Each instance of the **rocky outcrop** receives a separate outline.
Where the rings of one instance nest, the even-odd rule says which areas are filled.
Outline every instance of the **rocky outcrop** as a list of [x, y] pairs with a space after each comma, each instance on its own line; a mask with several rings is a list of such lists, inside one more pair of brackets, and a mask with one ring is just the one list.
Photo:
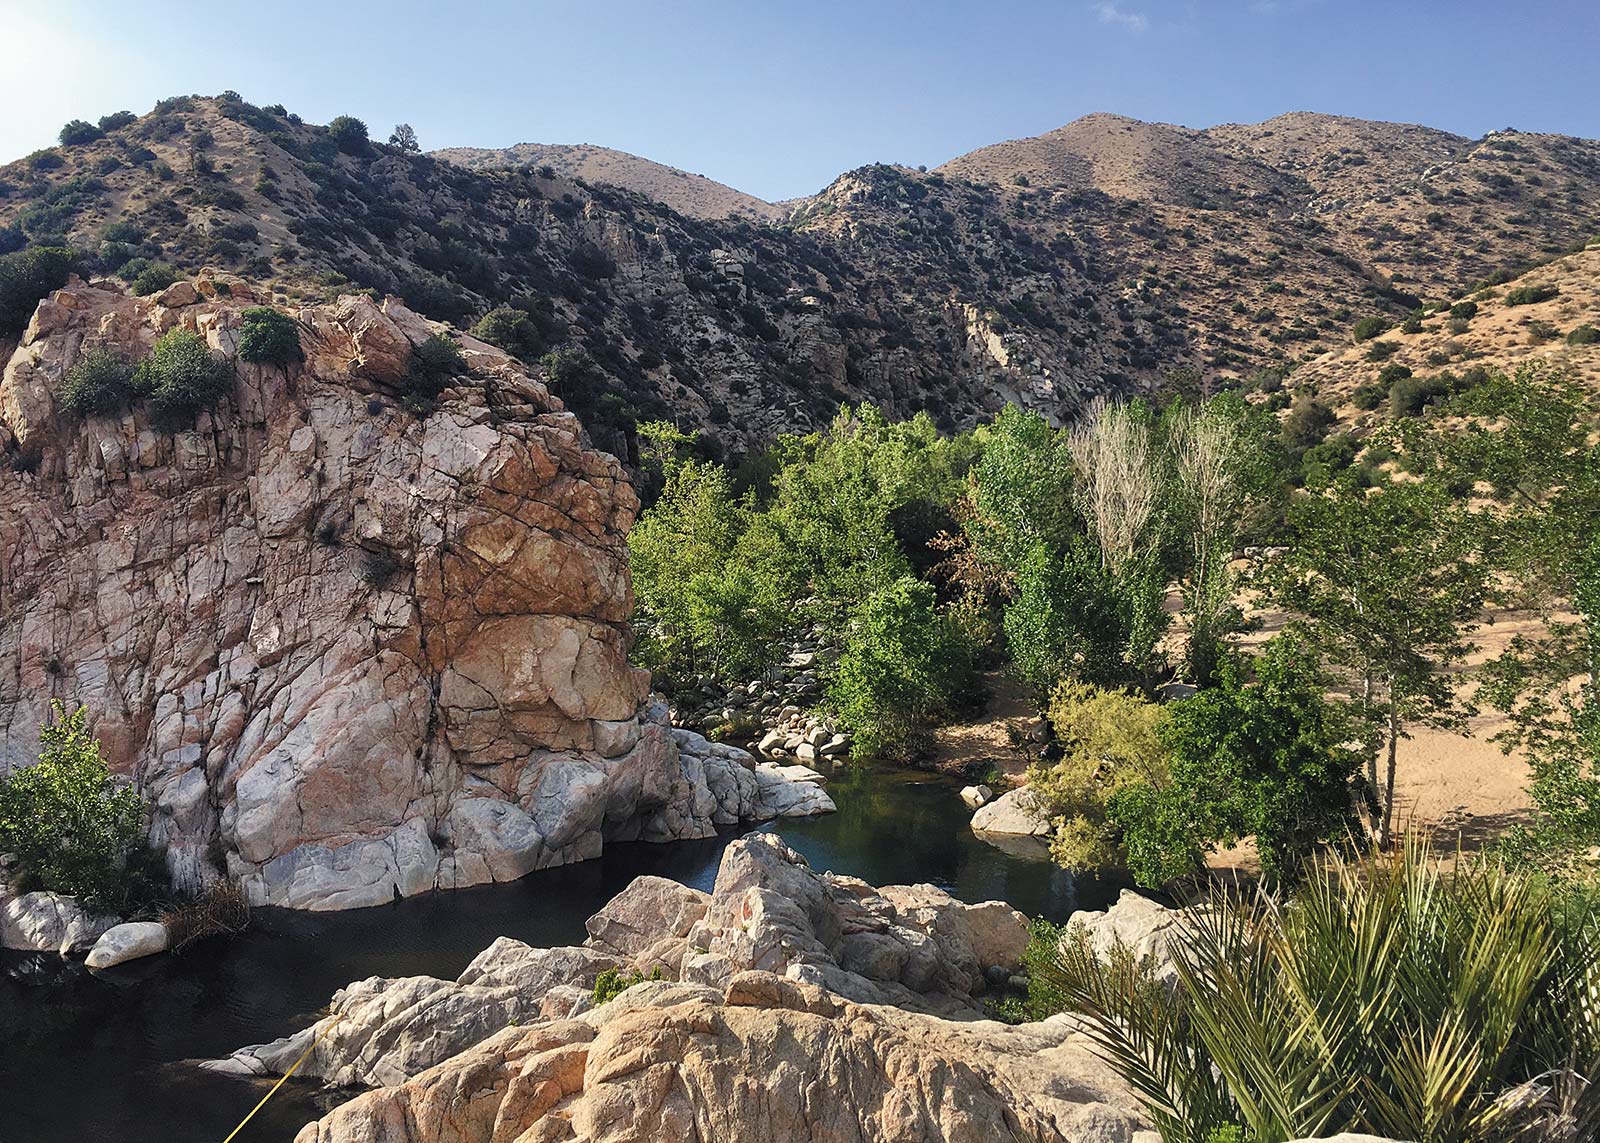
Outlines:
[[1131, 952], [1136, 960], [1148, 961], [1157, 979], [1170, 986], [1176, 984], [1178, 978], [1174, 960], [1176, 950], [1172, 943], [1181, 937], [1185, 910], [1169, 908], [1132, 890], [1123, 889], [1115, 903], [1107, 909], [1095, 911], [1079, 910], [1069, 917], [1068, 928], [1081, 927], [1086, 936], [1089, 948], [1102, 959], [1109, 958], [1113, 950], [1119, 946]]
[[1029, 787], [1020, 787], [1009, 791], [980, 806], [973, 815], [971, 826], [975, 833], [1035, 837], [1047, 837], [1051, 831], [1050, 823]]
[[91, 914], [71, 897], [47, 892], [34, 892], [12, 896], [0, 889], [0, 948], [24, 951], [51, 951], [64, 955], [92, 946], [105, 931], [116, 924], [116, 918]]
[[477, 1143], [484, 1140], [764, 1140], [770, 1143], [939, 1141], [981, 1143], [1004, 1139], [1074, 1143], [1153, 1143], [1155, 1138], [1122, 1083], [1096, 1059], [1068, 1020], [1013, 1027], [990, 1022], [964, 1024], [841, 1000], [823, 989], [764, 972], [745, 972], [718, 989], [676, 984], [639, 985], [611, 1003], [577, 1017], [504, 1028], [475, 1047], [401, 1084], [363, 1094], [300, 1132], [296, 1143], [344, 1143], [380, 1139], [396, 1143]]
[[211, 1066], [240, 1074], [281, 1074], [315, 1042], [316, 1047], [298, 1073], [338, 1084], [397, 1084], [472, 1046], [509, 1023], [577, 1015], [591, 1007], [591, 992], [598, 974], [612, 968], [710, 989], [716, 995], [747, 971], [769, 972], [862, 1003], [890, 1004], [971, 1022], [984, 1014], [972, 996], [985, 988], [985, 970], [1015, 970], [1029, 936], [1025, 918], [999, 901], [968, 905], [929, 885], [874, 888], [856, 879], [818, 872], [773, 834], [754, 834], [727, 847], [710, 895], [659, 877], [640, 877], [586, 922], [589, 936], [582, 946], [538, 950], [505, 937], [492, 944], [453, 982], [424, 977], [362, 980], [335, 994], [328, 1017], [288, 1038], [243, 1050]]
[[[132, 780], [152, 809], [151, 839], [165, 848], [178, 884], [193, 888], [225, 874], [242, 881], [254, 903], [326, 910], [375, 904], [423, 891], [511, 879], [538, 868], [597, 856], [605, 840], [700, 838], [736, 819], [832, 808], [808, 789], [783, 799], [742, 751], [674, 739], [664, 705], [649, 700], [647, 675], [628, 666], [630, 587], [624, 539], [638, 503], [617, 460], [590, 447], [578, 421], [512, 358], [470, 338], [460, 339], [467, 371], [419, 415], [411, 389], [412, 347], [441, 330], [397, 302], [358, 296], [295, 312], [304, 362], [284, 368], [246, 363], [235, 355], [242, 309], [254, 302], [246, 284], [201, 278], [146, 299], [75, 281], [42, 302], [0, 380], [0, 447], [14, 458], [0, 470], [0, 770], [29, 763], [51, 697], [86, 704], [111, 767]], [[141, 403], [118, 415], [73, 418], [57, 402], [65, 373], [95, 347], [137, 361], [166, 329], [196, 330], [236, 371], [228, 398], [174, 432], [151, 421]]]

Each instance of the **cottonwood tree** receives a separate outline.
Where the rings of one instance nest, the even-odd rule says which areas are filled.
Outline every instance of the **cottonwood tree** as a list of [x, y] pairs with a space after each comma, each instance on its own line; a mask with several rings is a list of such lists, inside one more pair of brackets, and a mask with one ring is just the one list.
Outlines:
[[1489, 581], [1477, 522], [1465, 504], [1438, 478], [1394, 480], [1364, 490], [1349, 473], [1294, 500], [1287, 515], [1291, 538], [1287, 553], [1267, 568], [1266, 585], [1272, 600], [1304, 617], [1297, 623], [1328, 660], [1352, 672], [1360, 688], [1360, 705], [1374, 731], [1367, 778], [1377, 792], [1379, 809], [1374, 827], [1380, 847], [1387, 849], [1392, 831], [1398, 741], [1417, 724], [1444, 729], [1462, 729], [1470, 709], [1458, 695], [1452, 673], [1473, 648], [1468, 637], [1476, 628]]
[[1529, 791], [1537, 813], [1532, 828], [1513, 830], [1509, 846], [1520, 855], [1557, 870], [1600, 842], [1600, 527], [1600, 448], [1595, 448], [1596, 401], [1586, 386], [1572, 377], [1535, 365], [1510, 376], [1498, 372], [1450, 404], [1450, 421], [1411, 427], [1409, 447], [1419, 461], [1461, 489], [1471, 488], [1492, 504], [1486, 511], [1496, 542], [1496, 565], [1513, 602], [1534, 608], [1544, 622], [1541, 635], [1518, 635], [1484, 673], [1483, 698], [1509, 716], [1510, 725], [1495, 737], [1505, 751], [1522, 750], [1534, 775]]
[[1184, 606], [1189, 626], [1188, 669], [1196, 685], [1206, 686], [1212, 681], [1227, 634], [1238, 625], [1238, 610], [1234, 600], [1240, 584], [1231, 559], [1253, 510], [1262, 502], [1272, 478], [1262, 429], [1249, 405], [1233, 395], [1220, 395], [1194, 405], [1176, 405], [1167, 418], [1167, 440], [1172, 462], [1180, 532], [1188, 538], [1187, 571], [1183, 581]]
[[1135, 674], [1150, 677], [1157, 664], [1156, 646], [1167, 620], [1162, 604], [1167, 582], [1164, 551], [1166, 515], [1162, 495], [1169, 482], [1167, 459], [1158, 446], [1150, 412], [1144, 405], [1097, 400], [1069, 435], [1068, 446], [1074, 465], [1074, 495], [1091, 535], [1098, 545], [1103, 567], [1118, 589], [1128, 621], [1125, 657]]

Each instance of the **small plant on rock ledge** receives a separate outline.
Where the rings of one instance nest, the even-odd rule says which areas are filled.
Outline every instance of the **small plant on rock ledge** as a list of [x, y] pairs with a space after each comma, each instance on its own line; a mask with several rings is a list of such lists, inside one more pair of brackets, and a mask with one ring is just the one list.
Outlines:
[[464, 356], [458, 344], [446, 335], [434, 333], [414, 348], [408, 373], [401, 385], [403, 395], [408, 408], [419, 414], [425, 413], [454, 377], [467, 371]]
[[647, 981], [661, 981], [666, 979], [662, 966], [656, 965], [648, 977], [636, 969], [626, 973], [616, 969], [606, 969], [597, 976], [592, 995], [593, 1002], [596, 1007], [606, 1004], [633, 986]]
[[270, 307], [250, 307], [241, 314], [242, 323], [238, 340], [239, 355], [247, 362], [284, 367], [303, 360], [304, 356], [299, 343], [299, 330], [293, 319]]
[[157, 422], [174, 427], [191, 418], [202, 409], [212, 406], [229, 392], [234, 377], [230, 366], [211, 351], [204, 338], [195, 332], [180, 327], [171, 330], [156, 341], [151, 354], [134, 372], [131, 385], [135, 393], [145, 398]]

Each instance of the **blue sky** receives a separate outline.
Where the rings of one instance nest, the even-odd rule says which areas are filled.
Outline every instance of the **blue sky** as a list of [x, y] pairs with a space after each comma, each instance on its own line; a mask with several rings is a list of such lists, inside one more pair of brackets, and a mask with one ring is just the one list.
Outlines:
[[366, 120], [381, 139], [398, 120], [413, 124], [425, 147], [523, 142], [596, 142], [687, 168], [774, 200], [811, 193], [845, 170], [873, 160], [935, 165], [984, 143], [1039, 133], [1096, 109], [1197, 127], [1302, 109], [1423, 123], [1474, 136], [1506, 126], [1600, 138], [1600, 0], [1431, 0], [1425, 3], [1314, 0], [1075, 0], [974, 3], [810, 0], [806, 3], [735, 2], [496, 3], [219, 2], [186, 8], [97, 0], [0, 0], [0, 162], [51, 143], [62, 122], [128, 108], [142, 113], [163, 95], [236, 89], [256, 104], [280, 102], [317, 123], [346, 112]]

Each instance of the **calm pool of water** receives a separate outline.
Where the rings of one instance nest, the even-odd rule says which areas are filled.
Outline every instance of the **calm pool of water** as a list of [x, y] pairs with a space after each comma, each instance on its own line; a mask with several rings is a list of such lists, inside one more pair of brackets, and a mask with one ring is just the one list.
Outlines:
[[[265, 1092], [266, 1085], [203, 1073], [185, 1061], [223, 1056], [240, 1046], [276, 1038], [307, 1024], [339, 986], [369, 976], [433, 975], [451, 979], [496, 936], [507, 935], [539, 946], [580, 942], [585, 919], [637, 875], [650, 872], [709, 890], [723, 849], [737, 835], [665, 846], [615, 845], [596, 861], [534, 874], [516, 883], [425, 896], [376, 908], [326, 915], [259, 910], [243, 937], [194, 947], [183, 955], [149, 958], [97, 976], [51, 955], [0, 954], [0, 1139], [7, 1143], [219, 1143]], [[817, 867], [863, 878], [874, 884], [932, 882], [964, 900], [1004, 899], [1027, 913], [1062, 920], [1077, 907], [1101, 907], [1115, 895], [1115, 885], [1068, 876], [1036, 855], [1008, 854], [973, 837], [953, 782], [913, 772], [856, 768], [841, 772], [830, 784], [839, 813], [770, 825]], [[300, 1126], [340, 1101], [314, 1085], [289, 1082], [238, 1137], [239, 1143], [290, 1141]]]

